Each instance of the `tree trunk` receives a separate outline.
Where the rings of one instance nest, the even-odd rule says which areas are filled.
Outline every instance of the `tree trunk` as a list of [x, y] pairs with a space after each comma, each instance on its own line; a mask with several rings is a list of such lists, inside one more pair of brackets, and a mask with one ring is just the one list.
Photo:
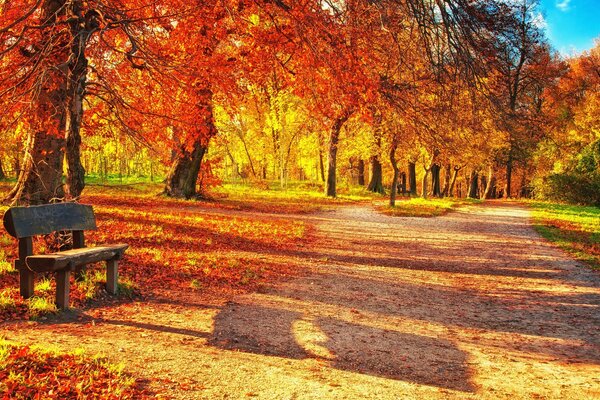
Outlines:
[[469, 181], [469, 191], [467, 196], [470, 198], [478, 198], [478, 192], [479, 184], [478, 186], [479, 179], [479, 175], [477, 171], [473, 170], [471, 173]]
[[181, 197], [190, 199], [196, 196], [196, 186], [201, 166], [202, 160], [206, 152], [207, 146], [203, 145], [199, 139], [194, 144], [194, 149], [190, 152], [182, 148], [181, 152], [172, 165], [166, 181], [165, 194], [171, 197]]
[[325, 182], [324, 162], [323, 157], [323, 152], [320, 146], [319, 147], [319, 168], [321, 180], [323, 182]]
[[[47, 203], [54, 199], [62, 199], [64, 195], [62, 179], [64, 151], [65, 147], [66, 100], [67, 82], [65, 78], [68, 74], [64, 62], [69, 59], [69, 48], [61, 48], [51, 53], [52, 59], [56, 59], [60, 65], [50, 65], [43, 71], [44, 79], [40, 84], [38, 97], [31, 123], [31, 129], [28, 133], [27, 141], [20, 174], [15, 185], [6, 198], [10, 203], [41, 204]], [[64, 1], [44, 0], [42, 7], [41, 21], [48, 26], [54, 23], [58, 17], [64, 15]], [[38, 43], [40, 48], [51, 47], [48, 43]]]
[[451, 168], [452, 170], [451, 164], [447, 164], [445, 168], [445, 175], [444, 186], [442, 190], [442, 197], [448, 197], [449, 195], [450, 184], [451, 178]]
[[0, 180], [2, 180], [6, 179], [6, 175], [3, 168], [2, 160], [0, 158]]
[[363, 186], [365, 186], [365, 164], [363, 159], [359, 159], [358, 162], [358, 185]]
[[369, 184], [367, 189], [372, 192], [377, 193], [384, 194], [385, 190], [383, 186], [382, 165], [380, 160], [382, 131], [382, 115], [376, 108], [373, 112], [374, 116], [374, 133], [376, 149], [374, 154], [370, 158], [371, 175]]
[[433, 164], [431, 168], [432, 182], [432, 196], [435, 197], [442, 197], [442, 194], [440, 186], [440, 175], [441, 167], [437, 164]]
[[379, 159], [379, 156], [371, 156], [371, 176], [369, 185], [367, 189], [372, 192], [377, 193], [384, 194], [385, 190], [383, 186], [382, 175], [382, 165]]
[[[455, 186], [459, 171], [463, 168], [459, 167], [456, 167], [456, 165], [453, 169], [452, 178], [451, 176], [450, 185], [448, 191], [448, 195], [454, 197], [454, 192]], [[459, 196], [456, 197], [460, 197], [460, 194]]]
[[512, 154], [509, 154], [509, 156], [508, 160], [506, 164], [506, 183], [505, 188], [504, 197], [508, 199], [512, 197], [511, 195], [512, 189], [512, 177], [513, 163]]
[[428, 180], [429, 174], [431, 170], [431, 167], [427, 168], [424, 165], [424, 169], [425, 173], [422, 180], [422, 190], [421, 194], [422, 198], [426, 199], [428, 196]]
[[76, 199], [80, 196], [85, 186], [85, 170], [82, 164], [80, 151], [81, 143], [80, 129], [83, 117], [83, 105], [85, 93], [85, 87], [87, 79], [88, 63], [85, 53], [87, 42], [91, 36], [100, 26], [97, 13], [85, 12], [83, 0], [70, 2], [67, 12], [71, 17], [69, 23], [72, 39], [68, 61], [67, 90], [67, 105], [65, 133], [66, 141], [66, 151], [67, 177], [65, 186], [68, 197]]
[[399, 185], [400, 187], [399, 191], [403, 194], [401, 195], [405, 195], [407, 191], [407, 177], [406, 172], [402, 172], [400, 175], [400, 183]]
[[393, 176], [390, 193], [390, 198], [389, 204], [392, 208], [395, 206], [397, 191], [399, 175], [399, 170], [395, 154], [398, 146], [398, 140], [395, 134], [391, 146], [389, 156], [390, 160], [393, 170]]
[[491, 164], [488, 168], [488, 181], [486, 186], [485, 191], [482, 197], [484, 199], [489, 199], [493, 197], [493, 193], [495, 192], [496, 183], [496, 179], [494, 175], [494, 170]]
[[416, 163], [414, 162], [409, 162], [408, 164], [409, 176], [409, 191], [411, 196], [415, 196], [417, 195], [417, 191], [416, 170]]
[[337, 160], [337, 155], [339, 136], [343, 124], [349, 119], [353, 112], [352, 110], [345, 110], [340, 116], [335, 119], [331, 129], [329, 141], [328, 168], [326, 187], [326, 195], [330, 197], [337, 197], [336, 184]]
[[198, 131], [191, 150], [182, 145], [174, 161], [167, 178], [164, 192], [167, 196], [174, 197], [182, 197], [189, 199], [197, 196], [196, 185], [201, 168], [201, 164], [208, 147], [210, 139], [216, 134], [216, 128], [214, 122], [212, 100], [212, 90], [208, 87], [200, 89], [196, 93], [198, 100], [197, 104], [198, 118], [199, 118]]

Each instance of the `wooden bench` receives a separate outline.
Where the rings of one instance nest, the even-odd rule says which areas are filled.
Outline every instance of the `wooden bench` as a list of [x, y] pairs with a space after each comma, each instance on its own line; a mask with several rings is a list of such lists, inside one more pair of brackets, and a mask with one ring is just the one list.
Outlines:
[[[106, 288], [109, 293], [116, 294], [118, 279], [118, 262], [122, 257], [129, 245], [123, 244], [107, 245], [89, 248], [85, 248], [84, 231], [97, 229], [94, 213], [91, 206], [74, 203], [58, 203], [48, 205], [25, 207], [13, 207], [6, 211], [3, 220], [6, 231], [12, 236], [18, 239], [18, 258], [15, 262], [15, 267], [20, 273], [20, 292], [22, 297], [29, 298], [34, 295], [34, 279], [35, 273], [46, 272], [54, 272], [56, 276], [56, 303], [59, 308], [64, 309], [69, 307], [70, 272], [75, 271], [80, 272], [87, 264], [106, 260], [107, 272]], [[73, 249], [47, 254], [33, 255], [33, 236], [46, 235], [55, 232], [72, 232], [73, 242]]]

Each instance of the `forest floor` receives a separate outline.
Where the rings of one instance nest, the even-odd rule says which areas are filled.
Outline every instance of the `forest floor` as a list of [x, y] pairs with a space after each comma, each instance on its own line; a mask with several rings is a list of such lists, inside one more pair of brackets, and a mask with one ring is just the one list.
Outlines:
[[92, 354], [102, 353], [115, 362], [124, 362], [128, 371], [148, 384], [148, 390], [161, 397], [188, 399], [234, 399], [245, 398], [280, 399], [518, 398], [585, 399], [600, 397], [600, 273], [579, 265], [563, 252], [545, 241], [532, 229], [528, 210], [513, 203], [487, 202], [483, 205], [471, 205], [437, 218], [390, 217], [376, 212], [369, 204], [354, 204], [306, 215], [266, 215], [256, 211], [222, 210], [188, 206], [187, 213], [206, 213], [288, 220], [295, 219], [312, 227], [309, 241], [287, 248], [241, 246], [240, 257], [258, 257], [266, 263], [284, 264], [298, 273], [266, 284], [250, 292], [205, 288], [201, 290], [157, 289], [142, 299], [63, 313], [43, 321], [11, 321], [0, 326], [0, 335], [24, 344], [47, 344], [65, 350], [81, 348]]

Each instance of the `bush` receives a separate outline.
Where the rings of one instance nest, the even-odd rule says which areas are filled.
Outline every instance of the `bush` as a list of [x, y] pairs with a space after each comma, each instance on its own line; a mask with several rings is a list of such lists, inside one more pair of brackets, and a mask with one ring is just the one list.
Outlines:
[[600, 173], [585, 174], [571, 173], [564, 173], [562, 174], [555, 174], [551, 175], [546, 179], [545, 184], [541, 192], [542, 197], [551, 200], [579, 204], [600, 206]]

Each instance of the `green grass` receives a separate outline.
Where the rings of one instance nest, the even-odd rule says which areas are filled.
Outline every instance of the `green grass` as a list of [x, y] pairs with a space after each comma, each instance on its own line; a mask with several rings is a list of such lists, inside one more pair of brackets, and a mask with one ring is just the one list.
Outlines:
[[10, 289], [6, 289], [1, 291], [0, 292], [0, 312], [7, 310], [15, 309], [16, 303]]
[[600, 208], [589, 206], [581, 206], [541, 202], [527, 202], [532, 209], [532, 216], [535, 228], [543, 237], [554, 243], [594, 269], [600, 269]]
[[473, 199], [463, 199], [449, 198], [437, 199], [431, 198], [427, 199], [419, 198], [413, 198], [406, 200], [401, 198], [396, 200], [396, 207], [391, 207], [388, 205], [377, 207], [379, 211], [387, 215], [402, 217], [434, 217], [443, 215], [455, 208], [464, 205], [481, 203], [481, 200]]
[[27, 300], [30, 316], [33, 320], [34, 319], [41, 317], [47, 314], [51, 314], [59, 312], [57, 308], [53, 301], [43, 297], [39, 297], [35, 296]]

